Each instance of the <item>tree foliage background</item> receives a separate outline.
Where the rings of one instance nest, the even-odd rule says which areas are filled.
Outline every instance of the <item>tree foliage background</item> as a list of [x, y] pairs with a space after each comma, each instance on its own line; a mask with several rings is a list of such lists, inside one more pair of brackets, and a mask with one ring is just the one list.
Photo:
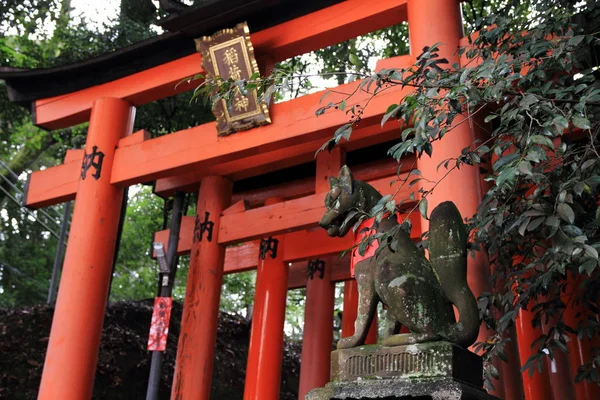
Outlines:
[[[32, 125], [30, 112], [9, 101], [4, 83], [0, 81], [0, 246], [0, 306], [27, 305], [45, 301], [57, 243], [62, 206], [29, 212], [20, 206], [26, 173], [45, 167], [60, 164], [67, 150], [84, 146], [87, 124], [49, 132], [39, 129]], [[70, 0], [35, 0], [27, 1], [1, 0], [0, 6], [0, 66], [16, 68], [41, 68], [67, 64], [85, 59], [129, 45], [156, 35], [154, 24], [164, 13], [148, 0], [122, 0], [119, 14], [115, 20], [108, 20], [99, 25], [90, 24], [85, 18], [72, 10]], [[153, 297], [156, 286], [155, 264], [148, 256], [152, 232], [163, 227], [163, 201], [151, 194], [151, 188], [138, 186], [129, 191], [129, 201], [121, 246], [111, 292], [111, 300]], [[213, 119], [210, 111], [200, 107], [189, 113], [190, 94], [185, 93], [139, 107], [136, 114], [135, 129], [145, 128], [156, 136], [198, 125]], [[179, 282], [185, 282], [186, 259], [182, 259]], [[180, 285], [175, 292], [182, 296], [184, 286]]]

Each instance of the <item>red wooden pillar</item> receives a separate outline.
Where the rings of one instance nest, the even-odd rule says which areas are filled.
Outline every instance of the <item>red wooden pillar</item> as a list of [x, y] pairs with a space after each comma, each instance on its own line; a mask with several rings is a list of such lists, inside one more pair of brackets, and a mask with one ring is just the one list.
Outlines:
[[334, 290], [334, 284], [331, 280], [331, 273], [332, 263], [329, 257], [324, 264], [323, 274], [317, 272], [307, 280], [306, 293], [305, 318], [303, 334], [301, 361], [300, 381], [298, 399], [303, 400], [308, 392], [315, 388], [324, 386], [330, 380], [330, 354], [332, 350], [333, 336]]
[[[450, 200], [456, 204], [464, 219], [474, 215], [481, 200], [482, 192], [480, 175], [478, 167], [462, 166], [441, 180], [448, 170], [438, 167], [445, 159], [458, 157], [463, 149], [470, 146], [476, 140], [476, 132], [472, 129], [473, 124], [463, 123], [464, 117], [459, 115], [455, 118], [452, 131], [446, 135], [442, 141], [433, 143], [433, 157], [424, 156], [419, 159], [417, 166], [425, 178], [438, 183], [434, 191], [427, 196], [429, 211], [440, 203]], [[463, 31], [459, 0], [409, 0], [407, 6], [411, 54], [415, 59], [422, 52], [424, 47], [439, 43], [439, 57], [448, 59], [450, 65], [459, 63], [458, 50]], [[468, 283], [476, 298], [484, 292], [489, 291], [489, 266], [486, 256], [478, 251], [475, 259], [468, 257]], [[484, 341], [492, 334], [482, 325], [477, 341]], [[429, 230], [429, 221], [421, 217], [421, 226], [423, 231]], [[504, 389], [496, 382], [497, 390], [492, 393], [501, 396]], [[428, 190], [433, 189], [433, 183], [424, 183], [423, 189]], [[436, 17], [432, 18], [431, 10], [435, 10]]]
[[[246, 375], [244, 396], [244, 400], [279, 399], [281, 370], [283, 351], [284, 328], [288, 279], [288, 267], [283, 259], [284, 247], [284, 235], [262, 239], [257, 269], [256, 288]], [[283, 198], [270, 198], [265, 202], [265, 206], [281, 202]]]
[[[552, 389], [554, 399], [574, 399], [575, 395], [573, 381], [574, 383], [574, 375], [571, 374], [569, 355], [558, 350], [553, 353], [553, 359], [547, 359], [548, 371], [548, 378], [551, 383], [551, 391]], [[544, 324], [543, 331], [547, 335], [549, 326]]]
[[224, 261], [225, 247], [218, 244], [218, 236], [221, 212], [229, 205], [231, 199], [232, 183], [225, 178], [217, 176], [210, 176], [202, 179], [198, 197], [197, 210], [186, 291], [171, 398], [188, 400], [193, 399], [208, 400], [210, 396], [212, 373], [217, 327]]
[[351, 279], [344, 282], [342, 325], [342, 331], [341, 336], [342, 338], [351, 336], [354, 334], [355, 328], [354, 324], [357, 317], [358, 299], [357, 283], [355, 279]]
[[[333, 341], [334, 284], [330, 280], [332, 264], [329, 259], [325, 261], [323, 274], [317, 273], [307, 280], [306, 293], [305, 318], [301, 359], [301, 367], [298, 399], [303, 400], [308, 392], [314, 388], [322, 387], [329, 381], [330, 357]], [[340, 169], [345, 162], [345, 152], [338, 146], [329, 153], [321, 152], [317, 158], [315, 188], [315, 193], [323, 193], [323, 200], [329, 188], [328, 178], [332, 176], [337, 177]]]
[[114, 154], [120, 138], [131, 132], [134, 110], [126, 101], [113, 98], [102, 98], [94, 102], [86, 142], [84, 162], [77, 192], [71, 228], [58, 295], [39, 393], [39, 399], [55, 400], [86, 399], [91, 398], [112, 265], [124, 189], [110, 184]]
[[502, 382], [498, 383], [503, 385], [505, 400], [522, 400], [524, 391], [522, 378], [520, 372], [520, 364], [519, 353], [515, 328], [510, 328], [510, 330], [508, 335], [512, 340], [505, 345], [505, 352], [509, 362], [500, 362], [501, 369], [500, 376]]
[[[410, 37], [411, 54], [415, 57], [419, 55], [424, 47], [437, 43], [441, 43], [439, 51], [440, 58], [446, 58], [451, 65], [459, 62], [457, 52], [463, 31], [459, 4], [459, 0], [408, 0], [408, 21]], [[454, 202], [465, 219], [475, 214], [481, 199], [481, 183], [478, 168], [464, 165], [460, 169], [452, 171], [427, 197], [430, 211], [441, 202], [450, 200]], [[435, 182], [439, 181], [447, 171], [443, 166], [438, 171], [438, 166], [443, 160], [459, 156], [462, 149], [471, 145], [475, 139], [475, 134], [468, 123], [461, 123], [464, 117], [457, 116], [454, 122], [452, 131], [446, 135], [442, 141], [433, 143], [433, 154], [431, 158], [425, 155], [418, 160], [418, 167], [424, 177]], [[487, 290], [489, 274], [488, 265], [483, 255], [479, 253], [476, 261], [469, 257], [468, 282], [476, 297]], [[422, 219], [420, 224], [424, 232], [429, 226], [428, 220]], [[487, 339], [487, 333], [483, 328], [480, 332], [479, 340]], [[425, 190], [432, 189], [432, 184], [423, 184]], [[435, 10], [436, 17], [432, 18], [431, 10]]]
[[[573, 383], [574, 381], [574, 375], [571, 374], [569, 355], [558, 350], [554, 352], [552, 359], [548, 359], [546, 364], [548, 367], [548, 378], [554, 399], [574, 399], [575, 395]], [[542, 321], [542, 332], [548, 336], [550, 327], [556, 325], [560, 319], [560, 315], [554, 315], [546, 324], [545, 317]], [[544, 296], [543, 301], [549, 301]]]
[[[588, 339], [581, 340], [575, 335], [569, 335], [570, 340], [567, 344], [571, 370], [570, 378], [574, 381], [578, 368], [591, 358], [593, 343]], [[578, 282], [569, 277], [567, 293], [569, 297], [565, 296], [564, 300], [566, 307], [564, 314], [564, 322], [573, 329], [577, 329], [579, 321], [585, 316], [584, 309], [579, 303], [574, 302], [581, 294], [582, 289], [577, 286]], [[585, 400], [600, 399], [600, 387], [596, 384], [586, 381], [574, 383], [575, 400]], [[570, 295], [574, 290], [574, 295]]]
[[[342, 320], [342, 333], [341, 337], [353, 336], [355, 329], [355, 322], [357, 317], [358, 299], [357, 283], [355, 279], [351, 279], [344, 282], [344, 298]], [[377, 327], [378, 323], [376, 314], [366, 338], [365, 344], [376, 344], [378, 340], [378, 332]]]
[[[521, 309], [516, 320], [516, 327], [520, 360], [523, 366], [533, 353], [531, 345], [542, 333], [541, 328], [532, 326], [533, 316], [531, 312]], [[544, 362], [542, 373], [535, 371], [531, 378], [528, 371], [524, 371], [522, 374], [525, 397], [526, 400], [552, 400], [553, 396], [550, 383], [547, 364]]]
[[377, 315], [375, 315], [371, 325], [368, 332], [367, 336], [365, 340], [365, 344], [377, 344], [378, 340], [378, 319]]

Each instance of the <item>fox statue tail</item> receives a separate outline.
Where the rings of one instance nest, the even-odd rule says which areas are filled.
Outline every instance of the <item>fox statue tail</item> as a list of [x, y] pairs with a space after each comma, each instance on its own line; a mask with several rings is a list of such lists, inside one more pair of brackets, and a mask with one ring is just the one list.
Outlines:
[[432, 212], [430, 218], [429, 245], [430, 260], [438, 275], [444, 294], [457, 309], [459, 313], [459, 321], [449, 327], [446, 332], [441, 332], [441, 336], [454, 343], [467, 347], [474, 343], [478, 336], [480, 325], [478, 306], [475, 298], [467, 283], [467, 233], [459, 211], [452, 201], [440, 203]]

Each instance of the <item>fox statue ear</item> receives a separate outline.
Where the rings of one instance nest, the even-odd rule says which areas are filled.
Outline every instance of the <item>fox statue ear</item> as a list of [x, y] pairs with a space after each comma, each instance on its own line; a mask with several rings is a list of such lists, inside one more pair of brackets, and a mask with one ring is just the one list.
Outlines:
[[332, 189], [337, 185], [338, 185], [338, 179], [336, 177], [332, 176], [331, 175], [328, 179], [331, 190]]
[[352, 193], [352, 186], [353, 178], [350, 170], [345, 164], [341, 169], [339, 174], [338, 181], [339, 186], [343, 187], [348, 193]]

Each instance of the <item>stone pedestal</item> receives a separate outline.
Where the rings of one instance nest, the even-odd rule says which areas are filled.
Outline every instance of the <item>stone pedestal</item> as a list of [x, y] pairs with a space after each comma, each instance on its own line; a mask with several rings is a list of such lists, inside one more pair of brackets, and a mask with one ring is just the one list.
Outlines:
[[461, 399], [486, 400], [496, 399], [482, 390], [482, 359], [474, 353], [448, 342], [441, 341], [420, 344], [391, 347], [372, 345], [332, 352], [331, 363], [331, 382], [324, 387], [313, 390], [306, 395], [306, 400], [363, 399], [410, 399], [457, 400]]

